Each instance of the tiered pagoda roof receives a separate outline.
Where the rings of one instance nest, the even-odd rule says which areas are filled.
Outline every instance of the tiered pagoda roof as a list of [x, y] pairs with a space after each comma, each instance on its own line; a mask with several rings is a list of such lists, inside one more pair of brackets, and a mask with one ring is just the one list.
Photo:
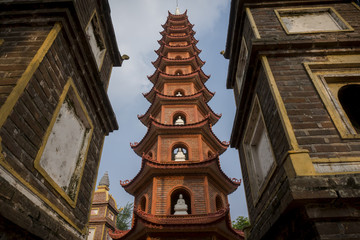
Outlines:
[[158, 59], [154, 62], [152, 62], [154, 66], [155, 67], [160, 69], [164, 72], [164, 68], [170, 63], [174, 65], [190, 65], [193, 69], [197, 69], [198, 67], [202, 67], [205, 63], [205, 61], [203, 61], [199, 58], [197, 54], [193, 56], [192, 57], [180, 59], [170, 58], [165, 57], [161, 55], [159, 55]]
[[213, 132], [210, 122], [210, 116], [208, 116], [199, 122], [191, 124], [180, 125], [166, 124], [161, 123], [152, 118], [148, 127], [148, 131], [140, 142], [136, 142], [132, 144], [130, 144], [132, 149], [140, 156], [142, 156], [142, 153], [147, 152], [150, 148], [150, 147], [156, 140], [159, 135], [165, 135], [188, 134], [202, 134], [203, 138], [220, 154], [226, 151], [229, 145], [229, 142], [221, 142], [216, 136]]
[[[227, 195], [235, 191], [240, 184], [239, 180], [228, 178], [220, 167], [219, 156], [228, 148], [229, 143], [220, 141], [212, 131], [212, 127], [220, 119], [221, 115], [216, 113], [209, 107], [208, 103], [214, 95], [204, 84], [210, 77], [203, 72], [202, 66], [206, 63], [199, 58], [200, 50], [196, 47], [197, 41], [194, 37], [193, 25], [188, 21], [186, 13], [173, 15], [169, 11], [169, 15], [161, 33], [162, 37], [158, 42], [160, 46], [157, 52], [158, 58], [152, 63], [157, 70], [148, 78], [154, 85], [151, 90], [143, 95], [151, 104], [146, 113], [137, 117], [148, 128], [147, 132], [140, 142], [136, 142], [130, 146], [142, 159], [141, 169], [131, 181], [127, 180], [120, 183], [127, 192], [135, 196], [134, 213], [132, 229], [124, 231], [118, 230], [108, 232], [113, 239], [143, 239], [145, 235], [161, 239], [182, 236], [191, 238], [202, 237], [221, 236], [222, 239], [244, 239], [243, 233], [235, 230], [231, 226], [231, 222], [227, 200]], [[196, 209], [187, 215], [177, 215], [169, 212], [174, 207], [170, 206], [166, 211], [162, 206], [166, 203], [160, 202], [167, 197], [162, 195], [159, 199], [152, 191], [159, 188], [157, 182], [164, 182], [165, 186], [173, 185], [172, 190], [166, 191], [162, 194], [169, 194], [181, 187], [188, 189], [189, 187], [174, 185], [172, 178], [191, 182], [200, 180], [203, 187], [207, 189], [206, 206], [201, 202], [196, 202]], [[181, 144], [188, 146], [193, 151], [188, 154], [186, 159], [179, 161], [175, 158], [169, 157], [172, 149], [178, 149]], [[175, 123], [179, 112], [183, 112], [187, 119], [180, 124]], [[221, 204], [215, 206], [215, 197], [220, 198]], [[151, 200], [151, 210], [147, 210], [149, 205], [147, 199]], [[143, 198], [146, 203], [138, 201]], [[194, 188], [191, 192], [197, 192]], [[196, 199], [205, 197], [202, 195]], [[194, 196], [193, 201], [197, 201]], [[168, 198], [168, 202], [173, 200]], [[169, 214], [160, 214], [165, 212]], [[209, 191], [213, 191], [210, 195]]]
[[[198, 94], [201, 93], [204, 98], [206, 103], [210, 101], [211, 99], [215, 94], [216, 93], [212, 92], [204, 85], [204, 87], [194, 94], [182, 96], [185, 97], [190, 97]], [[146, 99], [150, 102], [154, 102], [154, 99], [157, 94], [162, 95], [170, 97], [178, 97], [176, 96], [170, 95], [166, 95], [162, 94], [160, 90], [156, 89], [154, 85], [153, 88], [147, 93], [145, 93], [143, 94]]]
[[167, 44], [162, 44], [164, 45], [160, 45], [159, 49], [154, 52], [159, 55], [161, 54], [161, 53], [165, 55], [170, 51], [174, 51], [175, 50], [178, 52], [189, 52], [194, 55], [197, 54], [201, 53], [201, 50], [196, 47], [196, 45], [190, 44], [188, 44], [184, 46], [171, 46]]
[[168, 35], [163, 35], [162, 39], [157, 41], [160, 44], [168, 44], [168, 46], [170, 42], [182, 42], [186, 41], [189, 44], [196, 44], [199, 42], [192, 36], [194, 35], [186, 34], [181, 34], [179, 35], [174, 35], [176, 36]]
[[171, 79], [181, 79], [182, 81], [185, 79], [198, 77], [201, 81], [203, 83], [205, 83], [210, 77], [208, 74], [207, 76], [199, 66], [198, 68], [190, 73], [178, 75], [174, 74], [169, 74], [163, 71], [158, 68], [153, 75], [147, 77], [153, 84], [156, 84], [159, 79], [161, 78], [165, 79], [167, 77], [171, 77]]
[[156, 175], [160, 175], [164, 174], [164, 169], [167, 169], [166, 174], [176, 175], [193, 174], [195, 175], [204, 174], [208, 176], [216, 182], [220, 182], [223, 183], [221, 187], [229, 194], [236, 190], [241, 183], [241, 181], [234, 178], [230, 179], [226, 175], [221, 169], [219, 159], [219, 155], [217, 154], [205, 160], [200, 162], [196, 161], [187, 161], [185, 164], [180, 162], [159, 162], [150, 157], [149, 155], [143, 154], [142, 159], [142, 163], [141, 168], [138, 174], [130, 181], [121, 181], [121, 185], [128, 193], [133, 194], [138, 191], [141, 186], [150, 180], [152, 176]]
[[181, 14], [173, 14], [169, 11], [168, 10], [168, 15], [167, 20], [177, 21], [186, 19], [187, 21], [188, 17], [187, 14], [187, 10], [185, 10], [185, 12]]
[[204, 91], [200, 91], [192, 95], [178, 96], [169, 95], [165, 95], [157, 91], [153, 99], [152, 104], [148, 110], [144, 115], [138, 116], [139, 120], [146, 126], [148, 126], [150, 121], [150, 116], [155, 116], [161, 110], [161, 106], [168, 105], [178, 104], [187, 105], [189, 104], [198, 106], [199, 110], [205, 115], [209, 115], [210, 117], [211, 125], [213, 125], [221, 118], [221, 114], [214, 113], [210, 106], [206, 103], [206, 99], [204, 95]]

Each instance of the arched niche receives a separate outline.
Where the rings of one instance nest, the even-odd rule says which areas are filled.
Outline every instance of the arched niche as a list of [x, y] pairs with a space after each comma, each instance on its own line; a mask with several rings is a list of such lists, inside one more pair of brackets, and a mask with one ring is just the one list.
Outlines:
[[189, 151], [187, 147], [183, 144], [177, 144], [173, 146], [171, 150], [171, 159], [174, 161], [184, 161], [189, 160]]
[[179, 96], [177, 97], [184, 96], [185, 96], [185, 91], [182, 89], [178, 89], [174, 91], [174, 96]]
[[220, 195], [217, 195], [215, 199], [216, 212], [217, 211], [218, 211], [223, 208], [224, 208], [223, 200], [222, 199]]
[[175, 189], [171, 194], [170, 198], [171, 203], [170, 204], [170, 213], [172, 216], [175, 212], [174, 208], [178, 201], [180, 194], [182, 194], [184, 201], [188, 208], [187, 209], [187, 213], [190, 214], [192, 213], [191, 198], [191, 194], [184, 188], [180, 188], [182, 187]]
[[139, 202], [138, 210], [139, 209], [142, 211], [147, 212], [147, 198], [144, 194], [144, 196], [142, 196]]
[[181, 113], [175, 113], [173, 116], [173, 125], [185, 125], [186, 123], [186, 118], [185, 114]]
[[184, 59], [179, 55], [178, 54], [175, 58], [175, 60], [179, 60]]
[[175, 71], [174, 75], [180, 76], [178, 75], [183, 75], [183, 71], [179, 69]]
[[339, 101], [347, 116], [353, 127], [357, 133], [360, 133], [360, 109], [358, 105], [360, 101], [360, 85], [358, 84], [349, 84], [340, 88], [338, 92], [338, 97]]

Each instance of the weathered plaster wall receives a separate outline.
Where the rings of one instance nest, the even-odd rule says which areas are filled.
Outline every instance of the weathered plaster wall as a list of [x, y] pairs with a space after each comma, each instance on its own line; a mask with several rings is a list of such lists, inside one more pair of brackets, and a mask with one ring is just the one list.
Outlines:
[[[70, 189], [74, 184], [76, 187], [79, 181], [71, 182], [74, 173], [77, 168], [82, 168], [85, 159], [89, 136], [89, 129], [87, 129], [82, 121], [76, 115], [75, 109], [72, 107], [66, 99], [61, 107], [56, 119], [55, 123], [51, 131], [40, 160], [40, 165], [51, 178], [68, 194], [75, 191]], [[74, 195], [70, 198], [75, 199]]]
[[[107, 82], [112, 65], [107, 54], [105, 58], [106, 63], [99, 73], [95, 63], [84, 52], [92, 53], [82, 43], [82, 38], [76, 35], [77, 31], [71, 31], [81, 25], [69, 25], [73, 20], [64, 20], [72, 17], [57, 9], [56, 17], [50, 21], [49, 15], [43, 16], [39, 9], [38, 15], [24, 11], [14, 16], [9, 10], [2, 13], [11, 15], [3, 18], [1, 22], [0, 38], [5, 40], [0, 46], [1, 50], [0, 57], [2, 67], [0, 73], [6, 81], [1, 83], [9, 85], [6, 89], [8, 94], [19, 93], [18, 98], [8, 98], [9, 95], [1, 94], [0, 103], [1, 111], [9, 109], [9, 115], [0, 114], [0, 128], [1, 148], [0, 161], [1, 165], [0, 190], [0, 213], [5, 220], [4, 226], [15, 226], [41, 239], [83, 239], [85, 235], [92, 192], [95, 182], [102, 144], [105, 134], [103, 118], [99, 114], [100, 104], [91, 84], [98, 82], [98, 87]], [[35, 167], [34, 162], [39, 151], [44, 145], [44, 138], [59, 102], [64, 87], [71, 77], [87, 112], [96, 129], [93, 133], [83, 168], [85, 173], [81, 179], [81, 183], [74, 206], [60, 194], [59, 190]], [[70, 175], [74, 166], [59, 164], [57, 160], [64, 161], [68, 155], [57, 155], [56, 162], [51, 163], [42, 161], [43, 167], [47, 169], [53, 179], [61, 185], [68, 184]], [[69, 124], [79, 130], [80, 126], [75, 127], [76, 120], [66, 119], [66, 128]], [[96, 1], [89, 1], [87, 11], [93, 12]], [[90, 16], [83, 12], [80, 18], [88, 22]], [[56, 155], [50, 153], [55, 149], [51, 148], [45, 153], [48, 157]], [[63, 166], [68, 172], [64, 176], [59, 171]], [[22, 86], [23, 90], [12, 91], [15, 87]], [[5, 234], [11, 239], [13, 229]], [[55, 135], [65, 133], [59, 130], [55, 130]], [[67, 153], [69, 148], [65, 147], [61, 153]], [[9, 100], [13, 101], [13, 106], [4, 101]], [[74, 135], [68, 143], [74, 144]], [[79, 137], [77, 144], [82, 146], [82, 141]], [[75, 155], [79, 152], [85, 156], [83, 151], [79, 151], [79, 146]], [[82, 134], [83, 130], [77, 132], [72, 131], [76, 134]], [[86, 1], [77, 1], [77, 4], [82, 4]], [[75, 171], [78, 178], [82, 175]], [[63, 20], [62, 24], [54, 24]], [[30, 22], [28, 16], [33, 16]], [[5, 64], [10, 62], [15, 64]]]

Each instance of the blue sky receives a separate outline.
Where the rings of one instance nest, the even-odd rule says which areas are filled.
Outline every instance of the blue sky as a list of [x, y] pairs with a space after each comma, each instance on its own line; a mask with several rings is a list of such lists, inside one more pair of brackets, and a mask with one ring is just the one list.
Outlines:
[[[105, 171], [109, 171], [110, 183], [110, 192], [117, 202], [118, 206], [124, 205], [128, 202], [133, 202], [133, 197], [124, 191], [118, 182], [122, 180], [130, 180], [139, 172], [141, 160], [130, 147], [130, 142], [139, 142], [148, 130], [136, 117], [146, 112], [150, 105], [142, 94], [148, 92], [152, 86], [147, 76], [153, 74], [155, 70], [151, 62], [156, 60], [157, 56], [154, 51], [160, 47], [157, 42], [162, 36], [158, 33], [163, 30], [161, 24], [165, 23], [169, 11], [174, 13], [176, 5], [176, 0], [109, 0], [114, 27], [120, 52], [130, 56], [130, 60], [124, 61], [122, 67], [113, 68], [108, 92], [119, 126], [119, 130], [112, 133], [106, 137], [98, 175], [98, 182]], [[212, 129], [221, 141], [229, 141], [235, 112], [234, 97], [232, 90], [226, 89], [226, 82], [228, 62], [220, 53], [225, 48], [230, 6], [230, 0], [179, 0], [180, 11], [184, 12], [187, 8], [190, 22], [194, 24], [195, 38], [200, 41], [196, 46], [203, 51], [199, 57], [206, 62], [202, 69], [207, 74], [211, 76], [206, 85], [210, 91], [217, 92], [208, 105], [217, 113], [221, 113], [222, 117]], [[229, 148], [220, 158], [221, 166], [224, 172], [231, 178], [242, 178], [237, 150]], [[243, 185], [229, 197], [232, 220], [241, 215], [248, 216]]]

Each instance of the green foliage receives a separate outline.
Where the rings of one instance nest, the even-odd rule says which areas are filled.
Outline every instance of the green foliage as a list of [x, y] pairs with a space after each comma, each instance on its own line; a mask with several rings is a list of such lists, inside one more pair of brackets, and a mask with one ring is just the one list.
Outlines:
[[116, 227], [121, 230], [127, 230], [131, 227], [130, 226], [132, 215], [133, 207], [133, 203], [128, 202], [125, 206], [119, 208], [119, 213], [117, 216], [117, 218]]
[[248, 218], [243, 216], [238, 216], [236, 220], [234, 221], [232, 221], [233, 228], [239, 230], [243, 230], [245, 227], [250, 226], [250, 223]]

